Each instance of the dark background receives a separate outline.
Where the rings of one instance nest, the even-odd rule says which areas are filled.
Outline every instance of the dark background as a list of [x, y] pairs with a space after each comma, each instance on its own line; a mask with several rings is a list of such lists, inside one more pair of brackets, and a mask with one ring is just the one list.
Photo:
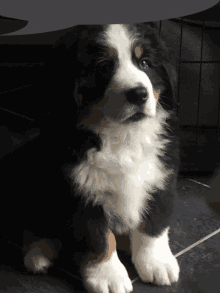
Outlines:
[[[172, 50], [171, 61], [178, 73], [178, 83], [177, 94], [178, 106], [177, 110], [181, 128], [180, 136], [181, 162], [180, 172], [184, 174], [212, 173], [220, 164], [220, 87], [220, 4], [203, 12], [179, 19], [166, 20], [158, 22], [158, 32]], [[50, 109], [52, 99], [44, 90], [43, 84], [47, 81], [48, 77], [45, 70], [45, 65], [52, 51], [52, 45], [63, 33], [63, 31], [49, 33], [20, 36], [0, 36], [0, 68], [1, 72], [0, 93], [0, 129], [6, 128], [12, 133], [19, 135], [31, 130], [31, 122], [39, 117]], [[0, 34], [8, 32], [15, 28], [20, 28], [26, 25], [26, 21], [20, 21], [1, 17], [0, 22]], [[4, 141], [0, 139], [3, 146]]]

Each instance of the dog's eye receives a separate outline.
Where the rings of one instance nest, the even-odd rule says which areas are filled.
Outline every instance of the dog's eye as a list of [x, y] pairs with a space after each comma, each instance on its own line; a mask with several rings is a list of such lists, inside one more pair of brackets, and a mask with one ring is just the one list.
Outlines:
[[103, 73], [107, 72], [111, 67], [112, 63], [111, 65], [111, 62], [107, 61], [102, 61], [104, 62], [100, 62], [97, 66], [97, 70]]
[[149, 66], [148, 65], [148, 60], [147, 59], [143, 59], [140, 61], [140, 65], [143, 70], [147, 70]]

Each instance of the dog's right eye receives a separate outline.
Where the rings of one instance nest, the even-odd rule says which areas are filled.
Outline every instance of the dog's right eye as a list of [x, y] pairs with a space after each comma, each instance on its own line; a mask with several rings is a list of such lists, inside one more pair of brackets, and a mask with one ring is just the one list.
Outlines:
[[100, 62], [98, 65], [97, 63], [96, 70], [102, 73], [106, 73], [112, 66], [112, 63], [108, 61], [103, 61], [104, 62]]

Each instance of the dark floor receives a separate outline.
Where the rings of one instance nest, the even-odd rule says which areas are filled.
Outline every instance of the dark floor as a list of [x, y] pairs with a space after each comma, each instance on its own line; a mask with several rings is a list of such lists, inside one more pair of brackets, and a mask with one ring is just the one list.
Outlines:
[[[137, 274], [131, 263], [129, 255], [124, 252], [119, 251], [119, 256], [126, 267], [133, 282], [134, 288], [134, 292], [182, 292], [186, 293], [191, 292], [210, 293], [219, 292], [220, 284], [220, 216], [211, 209], [206, 202], [206, 200], [210, 193], [210, 178], [194, 178], [179, 177], [178, 185], [179, 197], [175, 212], [175, 217], [172, 223], [170, 231], [170, 244], [173, 252], [177, 257], [181, 270], [179, 282], [169, 287], [159, 287], [149, 284], [145, 284], [136, 278]], [[46, 290], [41, 292], [67, 292], [68, 288], [82, 292], [81, 283], [60, 269], [54, 269], [50, 276], [34, 276], [20, 275], [15, 268], [2, 266], [7, 265], [2, 258], [0, 276], [0, 292], [30, 292], [34, 282], [36, 288], [48, 286]], [[21, 147], [27, 140], [32, 139], [39, 134], [39, 129], [31, 129], [21, 134], [9, 131], [7, 127], [2, 126], [0, 129], [0, 158], [17, 147]], [[9, 259], [11, 264], [14, 260], [12, 251], [9, 258], [5, 253], [6, 258]], [[204, 241], [201, 240], [205, 237], [209, 238]], [[14, 247], [15, 251], [19, 248]], [[211, 234], [216, 231], [215, 235]], [[27, 291], [24, 291], [25, 287]]]

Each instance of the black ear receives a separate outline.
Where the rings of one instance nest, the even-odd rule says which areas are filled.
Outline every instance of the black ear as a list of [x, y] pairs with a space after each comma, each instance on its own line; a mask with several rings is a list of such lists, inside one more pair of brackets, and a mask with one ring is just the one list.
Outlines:
[[74, 91], [77, 69], [76, 63], [77, 53], [77, 46], [79, 34], [78, 33], [77, 27], [73, 27], [62, 32], [62, 36], [55, 42], [45, 63], [45, 77], [43, 81], [44, 84], [42, 93], [45, 97], [45, 110], [36, 122], [43, 129], [54, 126], [54, 127], [62, 128], [62, 124], [68, 123], [67, 117], [76, 117], [75, 113], [76, 107], [74, 99]]
[[54, 86], [63, 90], [65, 85], [70, 84], [74, 84], [75, 77], [77, 72], [77, 57], [78, 43], [79, 35], [77, 26], [65, 31], [59, 39], [54, 43], [52, 50], [51, 59], [50, 57], [49, 63], [51, 74], [53, 78], [53, 82], [58, 82]]

